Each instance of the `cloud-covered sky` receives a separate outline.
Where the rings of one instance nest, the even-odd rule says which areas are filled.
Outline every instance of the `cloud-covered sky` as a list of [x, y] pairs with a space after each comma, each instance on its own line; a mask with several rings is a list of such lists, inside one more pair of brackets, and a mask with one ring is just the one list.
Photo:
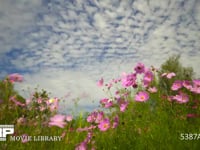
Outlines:
[[[83, 97], [79, 103], [82, 107], [88, 108], [93, 105], [97, 105], [98, 100], [105, 94], [96, 85], [96, 81], [102, 77], [107, 81], [118, 76], [124, 71], [132, 71], [133, 66], [138, 62], [142, 62], [147, 65], [153, 65], [157, 67], [173, 54], [181, 54], [181, 59], [184, 65], [193, 67], [197, 74], [200, 75], [200, 70], [198, 66], [200, 62], [200, 0], [30, 0], [0, 0], [0, 76], [1, 78], [8, 74], [17, 72], [22, 74], [26, 80], [15, 87], [23, 94], [27, 96], [28, 87], [33, 89], [38, 86], [51, 92], [52, 97], [64, 97], [65, 102], [62, 109], [68, 109], [71, 104], [71, 100], [78, 97]], [[26, 90], [23, 93], [21, 89]], [[91, 103], [94, 99], [95, 103]]]

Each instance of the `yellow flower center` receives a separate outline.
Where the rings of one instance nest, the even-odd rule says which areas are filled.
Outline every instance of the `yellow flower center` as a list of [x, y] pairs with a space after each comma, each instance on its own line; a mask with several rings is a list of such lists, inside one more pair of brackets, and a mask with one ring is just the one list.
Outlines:
[[49, 98], [49, 103], [52, 103], [56, 100], [52, 98], [50, 100]]
[[106, 123], [103, 125], [103, 128], [108, 128], [109, 125]]
[[143, 100], [146, 98], [143, 96], [140, 97], [142, 101]]

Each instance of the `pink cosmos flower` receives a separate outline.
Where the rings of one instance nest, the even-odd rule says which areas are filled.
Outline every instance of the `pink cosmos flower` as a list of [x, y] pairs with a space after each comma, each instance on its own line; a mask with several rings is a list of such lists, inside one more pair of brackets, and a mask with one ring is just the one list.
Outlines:
[[21, 134], [22, 140], [21, 141], [22, 143], [26, 143], [29, 142], [28, 138], [28, 134], [23, 134], [22, 136]]
[[154, 76], [152, 72], [150, 70], [146, 70], [148, 71], [145, 71], [144, 78], [145, 81], [151, 82], [152, 81]]
[[26, 105], [29, 105], [31, 103], [31, 99], [26, 99]]
[[190, 100], [189, 99], [188, 95], [182, 92], [180, 92], [179, 95], [177, 95], [173, 96], [173, 99], [177, 101], [179, 103], [186, 103]]
[[144, 87], [148, 87], [153, 79], [154, 75], [153, 74], [150, 70], [149, 70], [145, 71], [145, 72], [143, 80], [143, 83]]
[[42, 102], [42, 98], [38, 98], [37, 100], [38, 104], [41, 104]]
[[125, 74], [125, 72], [122, 76], [121, 80], [123, 88], [124, 87], [128, 87], [136, 85], [136, 74]]
[[191, 82], [187, 80], [184, 80], [182, 83], [183, 87], [187, 88], [185, 89], [191, 90], [192, 88]]
[[135, 101], [143, 102], [148, 100], [149, 99], [149, 95], [148, 92], [144, 91], [142, 91], [138, 92], [135, 96]]
[[144, 73], [145, 69], [145, 68], [144, 64], [140, 63], [138, 63], [134, 69], [136, 72], [137, 73], [139, 74]]
[[66, 120], [66, 116], [65, 115], [57, 114], [55, 115], [54, 116], [50, 118], [49, 126], [57, 126], [61, 128], [64, 128], [65, 124], [66, 126], [65, 118]]
[[66, 121], [70, 122], [70, 121], [74, 120], [73, 119], [72, 115], [67, 115], [66, 117]]
[[155, 87], [149, 87], [148, 90], [150, 93], [156, 93], [157, 92], [157, 88]]
[[170, 79], [175, 76], [177, 75], [173, 72], [170, 73], [164, 73], [160, 76], [165, 77], [169, 79]]
[[47, 103], [46, 101], [48, 107], [50, 108], [50, 112], [51, 110], [52, 112], [57, 110], [58, 108], [59, 103], [59, 99], [57, 98], [52, 98], [48, 100], [47, 99]]
[[165, 76], [169, 79], [170, 79], [175, 76], [177, 75], [173, 72], [170, 73], [169, 73]]
[[17, 106], [22, 106], [23, 107], [27, 105], [23, 103], [21, 103], [21, 102], [16, 100], [16, 96], [12, 96], [10, 99], [10, 101], [14, 102]]
[[98, 127], [101, 131], [105, 131], [109, 129], [110, 127], [110, 122], [108, 118], [103, 119], [99, 124]]
[[113, 102], [109, 100], [104, 106], [105, 108], [109, 108], [113, 106]]
[[178, 80], [176, 80], [173, 84], [171, 88], [171, 90], [176, 91], [180, 89], [181, 87], [182, 89], [182, 81]]
[[193, 84], [197, 86], [200, 86], [200, 79], [195, 79], [194, 81], [193, 79]]
[[91, 113], [87, 118], [87, 122], [91, 123], [95, 120], [94, 119], [92, 115]]
[[143, 86], [146, 88], [150, 85], [151, 81], [150, 83], [148, 80], [143, 80]]
[[76, 146], [75, 150], [87, 150], [87, 143], [85, 142], [81, 142], [80, 144]]
[[189, 90], [192, 92], [198, 94], [200, 94], [200, 80], [193, 80], [192, 83], [193, 81], [193, 85], [191, 89]]
[[93, 111], [95, 112], [91, 112], [89, 116], [87, 118], [87, 122], [92, 123], [98, 123], [104, 118], [104, 114], [103, 111], [98, 111], [100, 112], [96, 111]]
[[119, 118], [117, 114], [114, 118], [113, 124], [112, 128], [116, 128], [117, 127], [119, 123]]
[[194, 114], [187, 114], [188, 119], [189, 118], [194, 118], [199, 116], [195, 114]]
[[95, 123], [98, 123], [103, 120], [104, 116], [104, 112], [103, 111], [99, 111], [101, 112], [98, 112], [96, 118], [95, 119]]
[[17, 124], [20, 125], [25, 125], [27, 121], [26, 117], [25, 119], [24, 117], [25, 116], [18, 118], [17, 120]]
[[41, 112], [47, 109], [45, 108], [47, 107], [42, 106], [39, 106], [39, 108]]
[[200, 94], [200, 87], [195, 86], [191, 88], [190, 91], [197, 94]]
[[167, 74], [168, 73], [165, 73], [161, 74], [161, 77], [165, 77]]
[[102, 77], [97, 83], [98, 88], [99, 87], [102, 87], [104, 82], [104, 79]]
[[118, 103], [120, 103], [120, 111], [123, 112], [125, 111], [128, 105], [128, 101], [122, 100]]
[[113, 102], [110, 100], [106, 98], [102, 99], [101, 98], [100, 102], [105, 108], [109, 108], [113, 106]]
[[22, 82], [23, 80], [23, 76], [17, 73], [13, 73], [13, 74], [8, 75], [8, 79], [11, 83], [18, 82]]

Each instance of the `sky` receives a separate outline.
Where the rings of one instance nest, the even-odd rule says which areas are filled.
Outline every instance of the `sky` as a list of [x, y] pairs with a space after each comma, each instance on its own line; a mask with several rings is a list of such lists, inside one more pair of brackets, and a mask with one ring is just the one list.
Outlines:
[[105, 97], [105, 93], [100, 88], [96, 86], [96, 82], [102, 77], [108, 82], [113, 78], [119, 77], [122, 72], [131, 72], [137, 62], [141, 62], [148, 66], [153, 65], [158, 68], [170, 55], [181, 54], [181, 61], [183, 65], [193, 67], [197, 75], [200, 75], [200, 71], [199, 67], [200, 61], [200, 0], [0, 0], [0, 79], [11, 73], [21, 73], [24, 77], [24, 82], [14, 86], [23, 96], [28, 98], [35, 88], [44, 89], [51, 93], [51, 97], [57, 97], [62, 99], [61, 110], [66, 112], [72, 109], [73, 101], [79, 98], [79, 108], [75, 109], [90, 110], [97, 106], [100, 99]]

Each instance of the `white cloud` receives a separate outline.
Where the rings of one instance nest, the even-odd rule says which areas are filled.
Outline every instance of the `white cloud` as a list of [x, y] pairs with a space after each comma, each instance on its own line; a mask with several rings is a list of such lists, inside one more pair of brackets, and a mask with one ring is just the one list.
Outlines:
[[107, 24], [105, 20], [105, 18], [102, 14], [98, 13], [97, 12], [94, 16], [95, 24], [94, 22], [95, 26], [96, 27], [101, 29], [99, 30], [104, 30], [106, 28]]
[[37, 13], [41, 13], [41, 5], [42, 5], [40, 0], [28, 1], [18, 0], [20, 1], [5, 0], [7, 1], [1, 1], [0, 8], [0, 32], [1, 30], [0, 43], [1, 47], [0, 54], [2, 54], [8, 51], [12, 48], [18, 48], [22, 43], [18, 38], [18, 34], [22, 34], [22, 33], [27, 31], [32, 26], [34, 26]]
[[196, 22], [198, 25], [199, 27], [200, 25], [200, 1], [197, 0], [195, 5], [194, 6], [194, 12], [193, 16], [194, 14], [194, 18]]

